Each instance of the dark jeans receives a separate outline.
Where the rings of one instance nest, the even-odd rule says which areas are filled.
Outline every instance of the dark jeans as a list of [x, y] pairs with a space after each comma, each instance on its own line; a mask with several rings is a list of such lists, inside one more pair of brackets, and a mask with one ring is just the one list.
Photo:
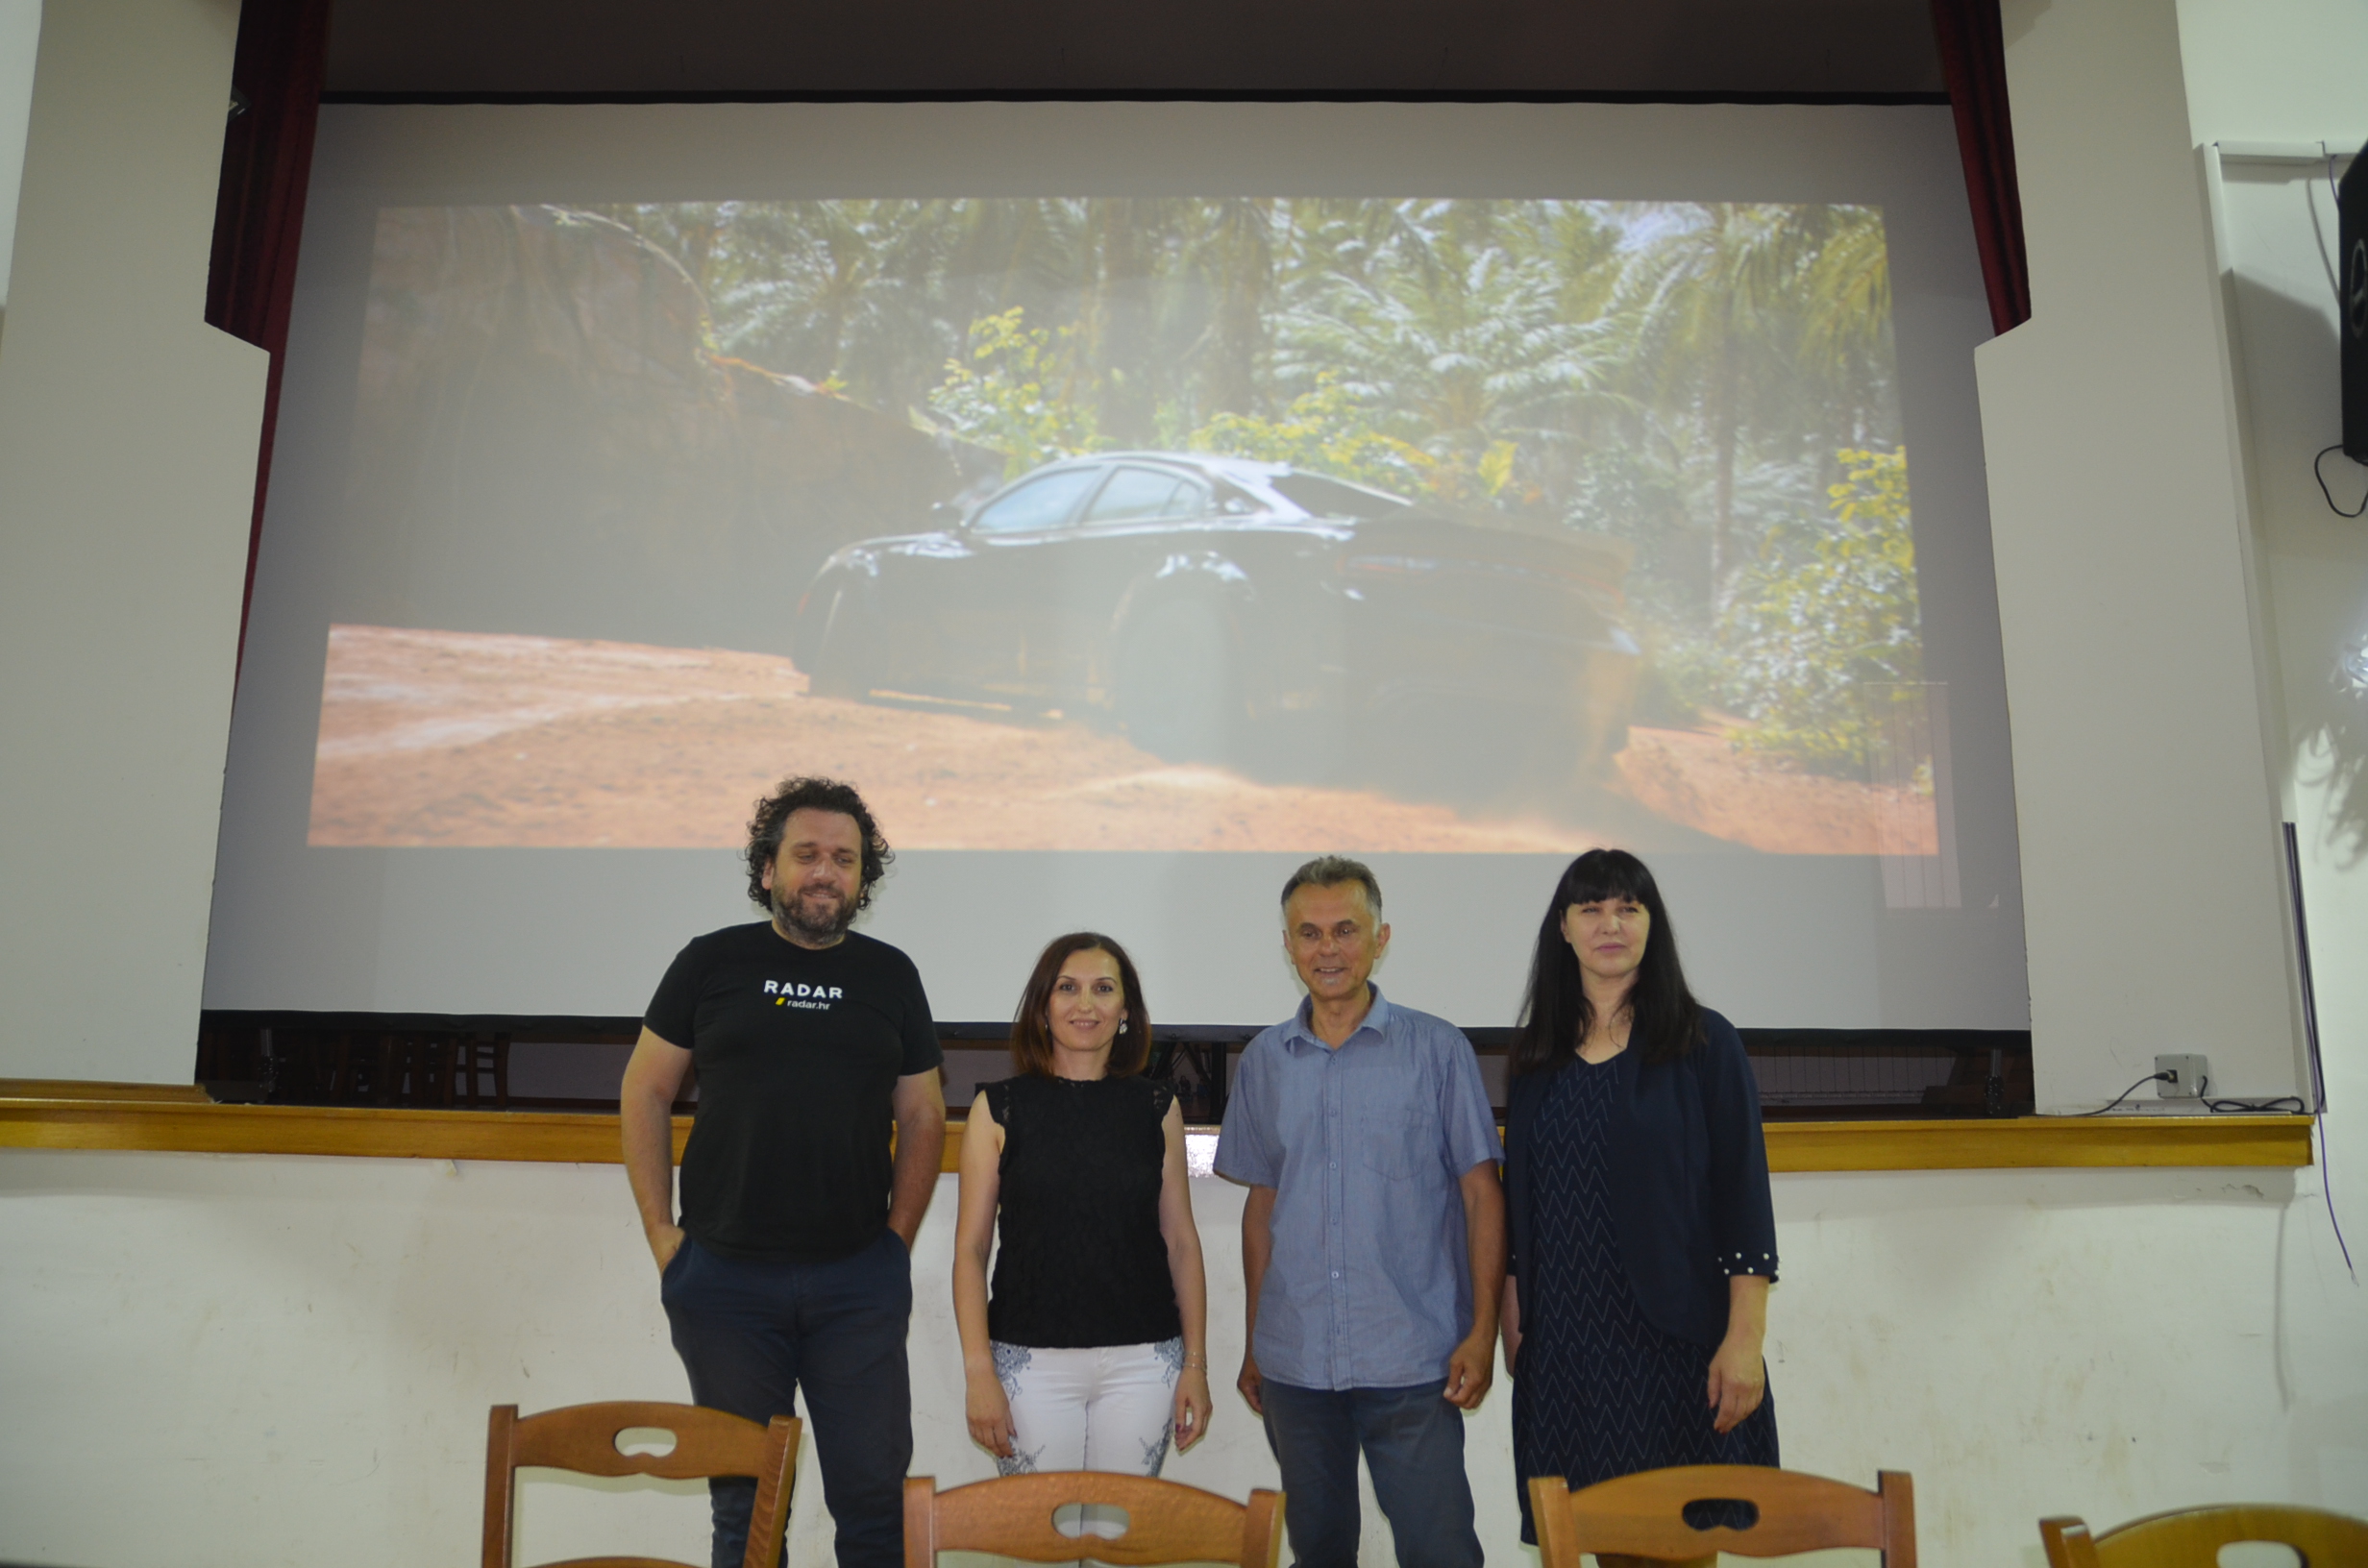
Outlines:
[[1412, 1386], [1317, 1390], [1283, 1384], [1268, 1378], [1262, 1390], [1267, 1433], [1281, 1469], [1287, 1532], [1297, 1568], [1356, 1568], [1360, 1530], [1357, 1460], [1361, 1449], [1372, 1476], [1377, 1502], [1392, 1527], [1400, 1568], [1480, 1568], [1484, 1558], [1474, 1527], [1474, 1507], [1465, 1465], [1464, 1413], [1443, 1399], [1444, 1380]]
[[[902, 1568], [902, 1483], [911, 1463], [912, 1441], [906, 1340], [911, 1305], [910, 1258], [897, 1234], [885, 1230], [875, 1243], [850, 1258], [818, 1264], [751, 1262], [722, 1258], [687, 1238], [663, 1274], [661, 1293], [676, 1347], [688, 1372], [694, 1403], [761, 1422], [794, 1411], [794, 1397], [802, 1384], [826, 1498], [837, 1528], [836, 1552], [840, 1568]], [[743, 1558], [756, 1489], [752, 1479], [712, 1479], [713, 1568], [737, 1568]]]

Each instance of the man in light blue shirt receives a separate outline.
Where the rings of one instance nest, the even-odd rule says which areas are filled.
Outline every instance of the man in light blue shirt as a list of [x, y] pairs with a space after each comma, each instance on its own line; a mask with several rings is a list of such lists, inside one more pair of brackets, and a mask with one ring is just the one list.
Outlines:
[[1283, 888], [1284, 945], [1309, 995], [1293, 1019], [1261, 1032], [1245, 1051], [1227, 1106], [1215, 1168], [1250, 1188], [1242, 1224], [1249, 1346], [1237, 1385], [1263, 1421], [1282, 1472], [1288, 1533], [1298, 1568], [1355, 1568], [1359, 1538], [1358, 1453], [1363, 1452], [1403, 1568], [1481, 1568], [1460, 1412], [1478, 1407], [1492, 1381], [1506, 1238], [1495, 1125], [1469, 1041], [1444, 1020], [1387, 1002], [1369, 978], [1391, 937], [1374, 874], [1355, 860], [1326, 855], [1300, 868]]

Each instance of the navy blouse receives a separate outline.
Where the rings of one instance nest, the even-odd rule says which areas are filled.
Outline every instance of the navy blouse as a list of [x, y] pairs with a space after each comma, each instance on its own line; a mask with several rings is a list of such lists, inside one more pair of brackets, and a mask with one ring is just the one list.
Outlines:
[[[1647, 1066], [1640, 1050], [1625, 1050], [1613, 1063], [1619, 1076], [1610, 1156], [1621, 1255], [1640, 1307], [1652, 1323], [1676, 1335], [1714, 1347], [1725, 1337], [1729, 1313], [1728, 1277], [1740, 1273], [1775, 1279], [1777, 1261], [1767, 1163], [1755, 1077], [1738, 1033], [1722, 1015], [1704, 1009], [1705, 1041], [1680, 1059]], [[1532, 1136], [1544, 1090], [1559, 1068], [1515, 1077], [1507, 1115], [1505, 1170], [1513, 1275], [1517, 1281], [1532, 1241]]]

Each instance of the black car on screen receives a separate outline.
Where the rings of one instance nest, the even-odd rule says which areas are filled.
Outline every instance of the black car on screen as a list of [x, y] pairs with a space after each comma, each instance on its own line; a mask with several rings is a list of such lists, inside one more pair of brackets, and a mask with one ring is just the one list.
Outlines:
[[[1144, 748], [1174, 760], [1236, 760], [1251, 736], [1315, 753], [1364, 741], [1371, 749], [1500, 747], [1592, 772], [1623, 745], [1640, 649], [1620, 621], [1627, 546], [1598, 535], [1543, 533], [1454, 521], [1394, 495], [1280, 464], [1204, 454], [1142, 452], [1098, 453], [1040, 466], [931, 531], [862, 540], [829, 556], [801, 602], [793, 656], [821, 695], [909, 694], [1113, 718]], [[1507, 751], [1460, 758], [1480, 770], [1508, 765]]]

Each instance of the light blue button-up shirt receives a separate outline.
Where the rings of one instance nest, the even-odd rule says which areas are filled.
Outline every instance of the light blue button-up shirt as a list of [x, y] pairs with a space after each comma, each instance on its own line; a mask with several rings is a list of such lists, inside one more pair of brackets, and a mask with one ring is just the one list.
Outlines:
[[1253, 1351], [1262, 1375], [1290, 1385], [1328, 1390], [1416, 1385], [1444, 1378], [1449, 1357], [1471, 1328], [1471, 1286], [1459, 1178], [1474, 1166], [1502, 1157], [1495, 1125], [1471, 1044], [1443, 1018], [1388, 1003], [1375, 987], [1370, 1011], [1345, 1042], [1331, 1049], [1313, 1034], [1309, 1002], [1292, 1019], [1260, 1032], [1245, 1050], [1228, 1100], [1215, 1164], [1220, 1176], [1275, 1189], [1271, 1256], [1258, 1303]]

